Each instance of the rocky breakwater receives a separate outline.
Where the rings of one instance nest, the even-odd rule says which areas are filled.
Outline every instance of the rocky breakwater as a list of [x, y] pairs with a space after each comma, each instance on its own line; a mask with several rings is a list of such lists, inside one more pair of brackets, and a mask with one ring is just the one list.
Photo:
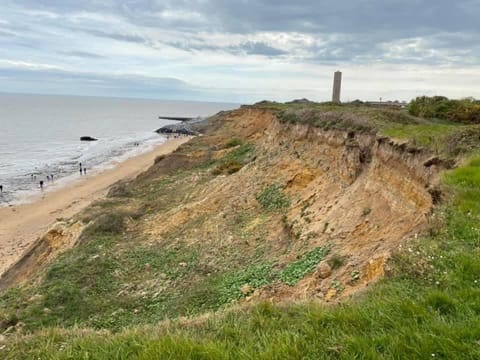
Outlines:
[[154, 131], [160, 134], [175, 134], [188, 135], [192, 136], [199, 135], [201, 132], [202, 127], [206, 126], [208, 122], [207, 118], [197, 118], [179, 122], [179, 123], [167, 125], [160, 128]]

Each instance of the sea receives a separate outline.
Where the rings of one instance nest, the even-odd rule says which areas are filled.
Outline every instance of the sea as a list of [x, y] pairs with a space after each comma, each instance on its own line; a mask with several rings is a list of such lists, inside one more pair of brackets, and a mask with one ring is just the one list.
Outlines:
[[[113, 98], [46, 95], [0, 94], [0, 183], [3, 187], [3, 191], [0, 195], [0, 207], [15, 205], [31, 201], [41, 191], [39, 181], [44, 180], [44, 191], [51, 191], [80, 178], [79, 170], [80, 164], [87, 169], [87, 174], [109, 168], [122, 161], [150, 150], [155, 146], [166, 141], [165, 137], [156, 133], [155, 130], [167, 124], [176, 123], [171, 120], [160, 119], [159, 116], [204, 117], [213, 115], [220, 111], [237, 108], [239, 104], [223, 103]], [[80, 141], [80, 136], [90, 136], [99, 140], [90, 142]], [[53, 181], [46, 179], [53, 174]]]

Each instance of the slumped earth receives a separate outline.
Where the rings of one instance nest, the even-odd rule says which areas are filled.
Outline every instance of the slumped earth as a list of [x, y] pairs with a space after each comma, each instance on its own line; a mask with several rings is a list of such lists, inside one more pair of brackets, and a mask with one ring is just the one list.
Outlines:
[[364, 106], [262, 103], [215, 115], [202, 135], [181, 146], [175, 153], [158, 158], [152, 168], [129, 183], [119, 183], [110, 190], [109, 196], [71, 219], [62, 220], [42, 238], [32, 252], [1, 280], [0, 310], [4, 358], [117, 359], [193, 358], [197, 359], [372, 358], [414, 358], [477, 359], [480, 355], [480, 278], [479, 239], [480, 161], [472, 155], [478, 150], [479, 126], [418, 119], [399, 110], [376, 109]]

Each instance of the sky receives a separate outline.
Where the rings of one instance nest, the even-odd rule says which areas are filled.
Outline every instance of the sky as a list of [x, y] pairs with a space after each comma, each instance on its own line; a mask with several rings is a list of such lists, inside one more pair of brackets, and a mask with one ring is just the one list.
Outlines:
[[0, 92], [127, 97], [248, 103], [263, 100], [286, 101], [301, 98], [322, 101], [331, 100], [333, 72], [339, 69], [343, 73], [342, 100], [408, 100], [421, 95], [443, 95], [454, 98], [480, 97], [480, 0], [261, 0], [2, 0], [0, 12]]

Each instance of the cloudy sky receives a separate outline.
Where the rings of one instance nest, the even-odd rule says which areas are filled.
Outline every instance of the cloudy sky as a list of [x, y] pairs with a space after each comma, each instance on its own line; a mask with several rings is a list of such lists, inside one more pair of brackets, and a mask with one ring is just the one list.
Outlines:
[[334, 70], [341, 69], [344, 75], [342, 100], [374, 100], [378, 98], [408, 100], [417, 95], [441, 94], [457, 98], [469, 96], [480, 97], [480, 0], [243, 0], [2, 0], [0, 15], [0, 79], [2, 92], [42, 93], [217, 101], [250, 102], [265, 99], [284, 101], [304, 97], [314, 100], [329, 100]]

